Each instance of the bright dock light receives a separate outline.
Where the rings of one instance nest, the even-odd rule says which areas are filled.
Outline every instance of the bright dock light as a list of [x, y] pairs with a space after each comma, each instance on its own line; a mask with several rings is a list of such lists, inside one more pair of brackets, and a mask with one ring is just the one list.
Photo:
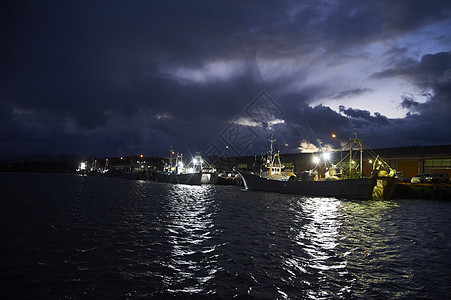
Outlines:
[[324, 154], [322, 155], [324, 160], [330, 160], [331, 156], [331, 154], [327, 152], [324, 152], [326, 153], [322, 153]]

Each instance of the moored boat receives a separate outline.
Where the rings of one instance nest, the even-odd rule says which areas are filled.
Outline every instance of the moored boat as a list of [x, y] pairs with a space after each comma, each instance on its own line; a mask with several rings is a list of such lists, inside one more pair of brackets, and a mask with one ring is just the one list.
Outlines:
[[241, 176], [237, 172], [233, 171], [231, 172], [223, 172], [218, 174], [218, 179], [216, 183], [218, 185], [235, 185], [242, 186], [243, 184], [243, 180]]
[[171, 147], [170, 152], [170, 156], [164, 166], [163, 171], [154, 170], [150, 172], [153, 180], [161, 182], [196, 185], [214, 183], [216, 182], [218, 177], [215, 169], [207, 164], [198, 153], [189, 164], [185, 165], [183, 158], [183, 154], [179, 153], [175, 153]]
[[[271, 134], [271, 149], [264, 166], [267, 170], [258, 174], [239, 172], [243, 178], [246, 189], [291, 194], [297, 194], [309, 196], [317, 196], [367, 200], [372, 199], [382, 199], [389, 198], [396, 181], [395, 174], [397, 172], [381, 159], [377, 157], [373, 164], [373, 169], [371, 177], [363, 177], [362, 167], [363, 163], [362, 159], [363, 141], [356, 136], [349, 143], [350, 151], [349, 155], [351, 160], [346, 169], [343, 165], [343, 159], [340, 164], [328, 166], [325, 170], [323, 179], [316, 169], [303, 173], [303, 176], [297, 176], [283, 170], [284, 166], [280, 163], [279, 154], [273, 153], [273, 145], [274, 141]], [[353, 145], [359, 145], [360, 159], [360, 164], [355, 164], [352, 160]]]
[[165, 173], [157, 171], [152, 171], [152, 179], [159, 182], [165, 182], [169, 183], [182, 184], [199, 185], [203, 182], [201, 182], [201, 178], [202, 174], [198, 173], [179, 174], [171, 173]]
[[315, 196], [332, 197], [356, 199], [372, 199], [373, 190], [376, 184], [376, 178], [361, 178], [337, 180], [311, 181], [302, 181], [298, 180], [290, 181], [284, 181], [267, 179], [254, 174], [241, 173], [245, 182], [245, 187], [251, 190], [257, 190], [281, 193], [290, 194], [299, 194], [309, 196]]

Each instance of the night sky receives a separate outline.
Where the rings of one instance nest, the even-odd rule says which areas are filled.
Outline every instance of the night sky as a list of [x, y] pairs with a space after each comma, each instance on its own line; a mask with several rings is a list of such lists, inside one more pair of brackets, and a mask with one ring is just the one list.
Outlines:
[[[274, 133], [278, 148], [284, 153], [314, 150], [321, 146], [327, 149], [338, 148], [358, 131], [366, 146], [374, 149], [401, 146], [451, 144], [451, 1], [425, 0], [247, 1], [14, 1], [0, 3], [1, 41], [0, 54], [0, 157], [16, 157], [29, 154], [53, 154], [68, 153], [86, 156], [123, 156], [142, 153], [148, 156], [165, 156], [170, 146], [187, 155], [199, 152], [208, 155], [259, 155], [266, 150], [270, 132]], [[336, 140], [330, 137], [331, 133], [337, 134]]]

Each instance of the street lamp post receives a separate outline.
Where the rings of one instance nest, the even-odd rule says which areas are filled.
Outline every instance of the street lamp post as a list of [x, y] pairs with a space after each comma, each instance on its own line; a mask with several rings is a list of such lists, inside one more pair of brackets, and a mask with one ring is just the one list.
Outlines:
[[[340, 161], [343, 159], [342, 154], [342, 146], [340, 140], [338, 140], [338, 141], [340, 145], [340, 152], [341, 156]], [[332, 133], [331, 136], [332, 138], [336, 139], [337, 135], [336, 137], [336, 134]]]

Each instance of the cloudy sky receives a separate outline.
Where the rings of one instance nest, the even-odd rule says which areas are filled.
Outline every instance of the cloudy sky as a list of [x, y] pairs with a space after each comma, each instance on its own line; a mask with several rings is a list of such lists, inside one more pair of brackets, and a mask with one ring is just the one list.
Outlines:
[[[261, 154], [266, 148], [269, 133], [273, 132], [282, 152], [298, 152], [321, 145], [336, 148], [356, 132], [373, 149], [398, 146], [451, 144], [451, 2], [438, 0], [387, 0], [209, 1], [15, 1], [0, 3], [1, 40], [0, 55], [0, 155], [6, 157], [43, 153], [52, 154], [69, 153], [87, 156], [117, 156], [143, 153], [150, 156], [165, 155], [171, 145], [180, 152], [215, 154]], [[337, 139], [330, 138], [331, 133], [337, 134]]]

